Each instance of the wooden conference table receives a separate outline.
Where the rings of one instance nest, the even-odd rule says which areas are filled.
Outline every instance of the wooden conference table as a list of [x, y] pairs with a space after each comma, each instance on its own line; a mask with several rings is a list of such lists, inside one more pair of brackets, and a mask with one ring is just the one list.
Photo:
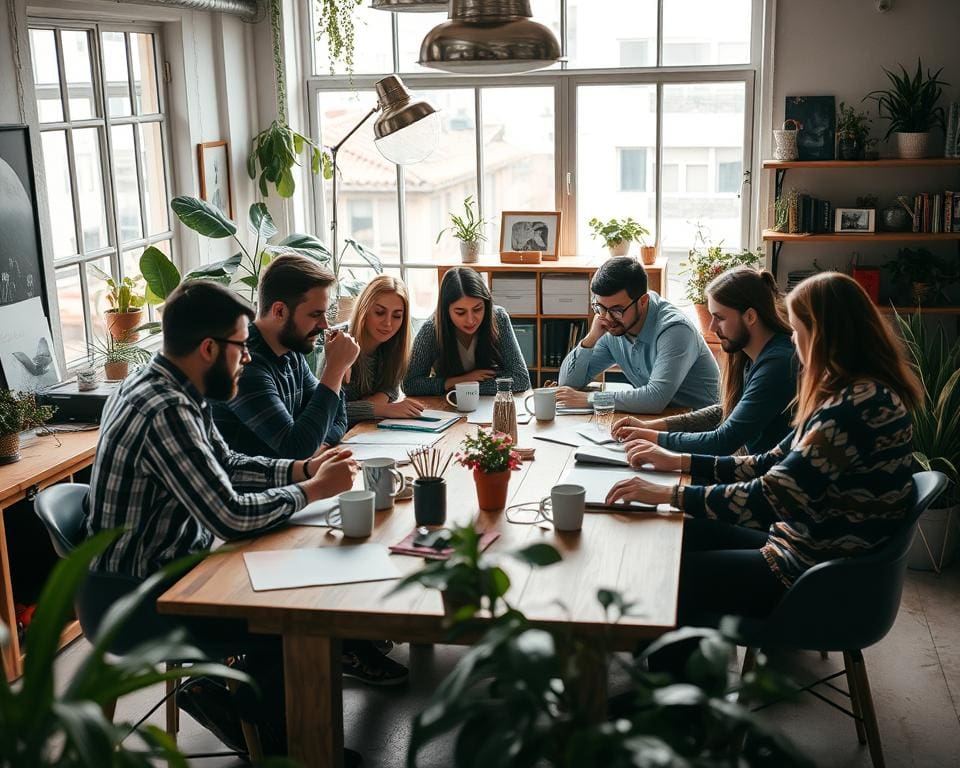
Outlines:
[[[389, 597], [393, 581], [253, 592], [242, 556], [243, 551], [304, 548], [343, 545], [341, 532], [318, 527], [290, 526], [241, 544], [234, 552], [207, 559], [165, 593], [158, 602], [160, 612], [196, 616], [245, 619], [252, 632], [282, 635], [289, 755], [308, 766], [342, 766], [343, 749], [342, 692], [340, 638], [350, 638], [443, 644], [447, 639], [440, 593], [415, 586]], [[475, 522], [478, 530], [497, 529], [501, 535], [487, 552], [500, 554], [540, 540], [555, 545], [564, 557], [561, 563], [535, 570], [506, 557], [501, 564], [511, 577], [510, 602], [540, 626], [568, 629], [587, 641], [604, 637], [611, 648], [630, 649], [641, 638], [657, 636], [675, 625], [683, 516], [676, 514], [625, 515], [612, 513], [588, 513], [581, 532], [559, 533], [533, 525], [510, 525], [502, 513], [479, 512], [471, 471], [451, 463], [447, 471], [447, 525]], [[538, 430], [590, 421], [587, 415], [562, 415], [553, 423], [520, 425], [520, 445], [537, 449], [534, 460], [525, 462], [510, 480], [508, 504], [539, 501], [573, 464], [573, 447], [531, 438]], [[415, 527], [412, 501], [398, 501], [394, 508], [378, 512], [371, 540], [394, 546]], [[617, 589], [636, 604], [636, 614], [622, 618], [617, 624], [607, 624], [596, 594], [600, 587]], [[473, 426], [462, 420], [447, 430], [435, 447], [453, 452]], [[408, 574], [424, 566], [423, 559], [396, 555], [400, 571]], [[597, 698], [605, 695], [605, 670], [597, 669], [595, 684]], [[448, 408], [439, 398], [425, 398], [431, 408]], [[376, 429], [370, 422], [356, 427], [357, 432]], [[403, 474], [414, 475], [412, 467], [404, 467]]]

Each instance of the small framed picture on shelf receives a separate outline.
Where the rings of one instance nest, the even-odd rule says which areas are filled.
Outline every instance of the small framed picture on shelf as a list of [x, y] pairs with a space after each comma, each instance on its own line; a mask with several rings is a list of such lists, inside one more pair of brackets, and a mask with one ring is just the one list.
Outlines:
[[561, 215], [560, 211], [537, 212], [503, 211], [502, 216], [499, 251], [541, 251], [543, 260], [557, 260], [560, 252], [560, 231]]
[[232, 220], [234, 216], [230, 179], [230, 162], [228, 145], [226, 141], [217, 141], [197, 144], [200, 190], [199, 197], [219, 210], [226, 216]]
[[875, 232], [875, 208], [836, 208], [835, 213], [835, 232], [849, 234], [870, 234]]

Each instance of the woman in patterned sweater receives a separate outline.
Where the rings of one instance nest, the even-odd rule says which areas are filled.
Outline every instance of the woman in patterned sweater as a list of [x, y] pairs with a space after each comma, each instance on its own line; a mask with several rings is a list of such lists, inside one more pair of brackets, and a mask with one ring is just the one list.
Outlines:
[[607, 501], [629, 500], [674, 504], [694, 519], [685, 521], [678, 622], [688, 623], [703, 611], [761, 617], [769, 614], [785, 592], [806, 570], [819, 562], [866, 553], [883, 544], [899, 527], [908, 507], [912, 489], [911, 412], [920, 401], [921, 389], [899, 344], [860, 285], [840, 273], [821, 273], [802, 282], [788, 297], [789, 319], [802, 368], [798, 384], [794, 432], [768, 453], [739, 457], [676, 454], [650, 444], [647, 459], [656, 469], [690, 472], [694, 485], [662, 488], [635, 477], [615, 485]]

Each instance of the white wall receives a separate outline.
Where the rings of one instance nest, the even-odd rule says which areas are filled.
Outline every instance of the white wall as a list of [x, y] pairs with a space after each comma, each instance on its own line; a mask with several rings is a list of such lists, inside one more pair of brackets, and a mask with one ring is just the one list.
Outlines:
[[[875, 0], [805, 0], [801, 2], [782, 0], [777, 3], [772, 98], [764, 113], [773, 119], [762, 126], [761, 157], [772, 157], [770, 128], [782, 125], [786, 97], [796, 95], [831, 95], [869, 113], [873, 118], [871, 135], [882, 139], [888, 122], [877, 119], [875, 101], [860, 102], [868, 91], [887, 87], [889, 83], [880, 66], [898, 71], [900, 62], [912, 73], [920, 56], [925, 70], [944, 68], [940, 77], [951, 84], [944, 88], [943, 105], [960, 100], [960, 2], [956, 0], [893, 0], [891, 12], [877, 13]], [[909, 168], [896, 171], [861, 169], [792, 170], [786, 175], [785, 189], [796, 188], [840, 205], [853, 205], [855, 197], [869, 193], [878, 194], [881, 208], [893, 201], [897, 194], [960, 188], [960, 171], [956, 168], [936, 170]], [[853, 250], [861, 252], [861, 263], [880, 264], [895, 255], [898, 243], [783, 245], [778, 273], [783, 283], [789, 270], [808, 268], [815, 257], [822, 266], [844, 266]], [[943, 154], [943, 133], [934, 131], [936, 154]], [[880, 143], [881, 156], [895, 154], [892, 138], [889, 144]], [[936, 250], [956, 254], [956, 243], [943, 243]], [[772, 185], [772, 171], [763, 172], [766, 190]], [[761, 211], [760, 222], [769, 222], [768, 213]], [[760, 200], [772, 201], [770, 194], [762, 194]]]

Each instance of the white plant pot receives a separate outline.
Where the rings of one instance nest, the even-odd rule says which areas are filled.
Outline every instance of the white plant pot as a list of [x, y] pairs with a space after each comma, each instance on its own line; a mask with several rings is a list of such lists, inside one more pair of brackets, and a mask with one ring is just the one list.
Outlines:
[[913, 159], [924, 158], [928, 156], [928, 149], [930, 132], [913, 133], [895, 132], [897, 144], [898, 157], [904, 159]]
[[477, 263], [479, 259], [479, 241], [461, 241], [460, 245], [461, 263]]
[[960, 506], [945, 508], [934, 508], [926, 510], [919, 519], [917, 533], [908, 556], [908, 567], [914, 570], [929, 571], [933, 570], [938, 572], [953, 560], [957, 550], [960, 522]]
[[612, 257], [627, 256], [630, 250], [631, 244], [631, 240], [622, 240], [614, 245], [608, 245], [608, 249]]

